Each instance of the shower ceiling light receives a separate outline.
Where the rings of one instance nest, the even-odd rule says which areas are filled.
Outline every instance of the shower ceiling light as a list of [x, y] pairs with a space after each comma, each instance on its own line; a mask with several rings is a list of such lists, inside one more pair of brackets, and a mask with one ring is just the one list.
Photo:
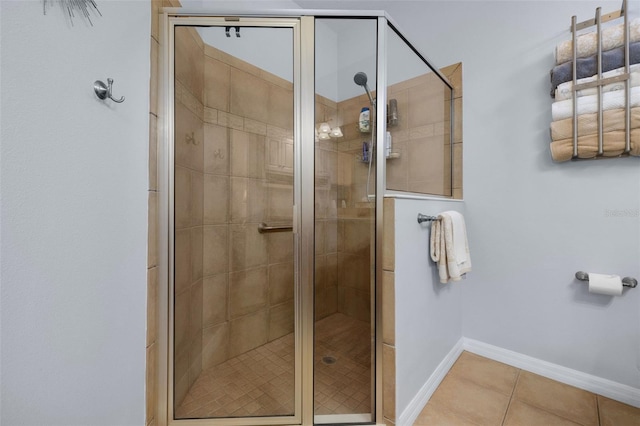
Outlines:
[[330, 133], [332, 130], [330, 126], [327, 122], [323, 122], [322, 124], [321, 122], [319, 129], [318, 128], [319, 133]]
[[319, 140], [327, 140], [331, 138], [337, 138], [344, 137], [340, 127], [338, 126], [332, 129], [328, 122], [322, 122], [319, 127], [315, 129], [315, 138], [316, 142]]
[[330, 133], [329, 132], [330, 137], [336, 138], [343, 137], [343, 134], [340, 127], [338, 126], [336, 126], [336, 127], [332, 129]]

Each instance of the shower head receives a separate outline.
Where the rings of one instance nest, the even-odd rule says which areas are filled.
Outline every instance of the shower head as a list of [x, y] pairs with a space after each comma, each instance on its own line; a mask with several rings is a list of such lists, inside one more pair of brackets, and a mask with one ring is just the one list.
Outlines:
[[370, 92], [369, 88], [367, 84], [368, 78], [366, 73], [362, 72], [357, 72], [354, 76], [354, 82], [358, 85], [363, 86], [368, 96], [371, 103], [374, 108], [376, 107], [376, 103]]
[[365, 72], [359, 72], [354, 75], [354, 82], [358, 85], [362, 86], [366, 86], [367, 84], [368, 78]]

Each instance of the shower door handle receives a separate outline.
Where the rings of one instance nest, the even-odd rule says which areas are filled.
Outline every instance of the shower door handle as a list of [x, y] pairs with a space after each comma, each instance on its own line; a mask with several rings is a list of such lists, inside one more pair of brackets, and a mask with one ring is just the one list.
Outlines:
[[258, 225], [258, 229], [259, 233], [263, 233], [284, 232], [289, 232], [293, 231], [293, 226], [291, 225], [287, 225], [269, 226], [263, 222]]

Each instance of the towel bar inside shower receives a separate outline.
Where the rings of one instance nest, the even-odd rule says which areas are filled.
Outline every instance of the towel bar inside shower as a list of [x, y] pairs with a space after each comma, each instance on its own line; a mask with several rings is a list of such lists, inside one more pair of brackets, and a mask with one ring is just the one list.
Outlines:
[[[622, 278], [622, 283], [623, 287], [636, 288], [637, 284], [637, 280], [635, 278], [629, 277], [626, 277]], [[580, 280], [581, 281], [589, 281], [589, 274], [586, 272], [582, 271], [578, 271], [575, 275], [576, 279]]]
[[274, 225], [270, 226], [263, 222], [258, 225], [258, 232], [261, 233], [287, 232], [292, 232], [293, 228], [293, 225]]

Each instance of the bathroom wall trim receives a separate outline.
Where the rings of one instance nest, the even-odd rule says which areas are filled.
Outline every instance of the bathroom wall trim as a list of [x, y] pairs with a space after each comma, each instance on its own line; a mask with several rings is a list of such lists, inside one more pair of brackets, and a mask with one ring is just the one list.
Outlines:
[[412, 425], [437, 388], [460, 355], [465, 350], [464, 346], [465, 338], [461, 338], [454, 346], [436, 368], [429, 378], [421, 388], [402, 413], [397, 419], [397, 426]]
[[565, 367], [482, 342], [462, 337], [462, 345], [464, 350], [543, 376], [559, 382], [563, 383], [591, 392], [640, 408], [640, 389], [636, 388]]

